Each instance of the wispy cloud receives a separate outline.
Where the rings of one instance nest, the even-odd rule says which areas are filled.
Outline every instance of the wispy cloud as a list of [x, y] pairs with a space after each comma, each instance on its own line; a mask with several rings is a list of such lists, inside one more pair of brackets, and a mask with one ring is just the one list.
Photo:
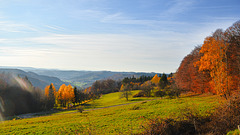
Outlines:
[[71, 18], [83, 20], [88, 19], [99, 19], [107, 15], [107, 13], [101, 10], [85, 9], [84, 10], [78, 9], [74, 9], [69, 11], [68, 12], [68, 13]]
[[[5, 43], [14, 42], [20, 44], [28, 43], [38, 45], [38, 46], [12, 46], [1, 47], [0, 53], [7, 54], [4, 59], [8, 59], [11, 61], [15, 61], [19, 59], [24, 62], [22, 58], [25, 57], [25, 61], [28, 61], [36, 65], [40, 62], [42, 67], [46, 67], [50, 66], [58, 68], [62, 68], [61, 66], [57, 67], [55, 65], [60, 65], [64, 62], [69, 63], [69, 67], [64, 67], [71, 69], [100, 70], [118, 70], [147, 71], [146, 68], [152, 69], [150, 65], [159, 65], [164, 64], [169, 66], [169, 71], [164, 72], [170, 72], [175, 70], [182, 54], [185, 49], [186, 45], [184, 39], [188, 35], [183, 35], [179, 33], [170, 33], [162, 32], [162, 37], [154, 37], [143, 35], [109, 34], [81, 34], [73, 35], [53, 34], [45, 36], [32, 38], [19, 39], [14, 41], [10, 41], [6, 39], [0, 40]], [[175, 36], [175, 38], [170, 38], [165, 34], [169, 34]], [[45, 45], [44, 48], [39, 45]], [[178, 40], [182, 38], [182, 42]], [[119, 67], [124, 67], [125, 64], [125, 69]], [[174, 56], [171, 54], [175, 54]], [[171, 66], [175, 64], [175, 66]]]
[[9, 21], [0, 21], [0, 31], [9, 32], [20, 32], [24, 33], [29, 32], [37, 32], [39, 31], [35, 28], [31, 26], [26, 24], [22, 24]]
[[101, 19], [101, 22], [106, 23], [119, 24], [132, 25], [139, 26], [137, 25], [144, 26], [141, 28], [148, 27], [149, 31], [155, 30], [156, 31], [160, 29], [164, 29], [167, 26], [172, 25], [174, 26], [179, 25], [183, 25], [187, 24], [185, 22], [175, 21], [162, 20], [152, 19], [137, 19], [133, 17], [130, 17], [119, 12], [120, 13], [111, 14], [107, 15]]
[[169, 1], [168, 4], [168, 9], [164, 11], [160, 14], [160, 17], [172, 17], [187, 11], [194, 5], [195, 1], [196, 0], [172, 0], [174, 1]]
[[64, 31], [65, 29], [65, 28], [54, 25], [43, 25], [46, 27], [50, 29], [60, 31]]

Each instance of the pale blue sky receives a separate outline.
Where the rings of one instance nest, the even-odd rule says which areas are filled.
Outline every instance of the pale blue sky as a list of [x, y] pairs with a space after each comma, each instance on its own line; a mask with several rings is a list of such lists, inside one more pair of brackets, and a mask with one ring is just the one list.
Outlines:
[[0, 0], [0, 60], [1, 66], [20, 66], [42, 68], [47, 68], [77, 70], [99, 70], [149, 72], [175, 72], [184, 56], [188, 54], [197, 45], [202, 44], [205, 37], [208, 36], [218, 28], [225, 29], [240, 19], [240, 0]]

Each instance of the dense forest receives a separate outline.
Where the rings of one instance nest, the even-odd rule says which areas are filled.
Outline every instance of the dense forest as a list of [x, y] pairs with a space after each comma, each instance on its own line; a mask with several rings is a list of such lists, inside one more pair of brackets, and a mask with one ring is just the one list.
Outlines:
[[212, 92], [210, 93], [221, 95], [227, 98], [235, 91], [240, 89], [240, 20], [226, 30], [218, 29], [210, 36], [205, 38], [204, 42], [202, 46], [196, 46], [193, 51], [184, 58], [181, 63], [176, 73], [175, 77], [176, 83], [179, 88], [183, 90], [192, 91], [199, 93]]

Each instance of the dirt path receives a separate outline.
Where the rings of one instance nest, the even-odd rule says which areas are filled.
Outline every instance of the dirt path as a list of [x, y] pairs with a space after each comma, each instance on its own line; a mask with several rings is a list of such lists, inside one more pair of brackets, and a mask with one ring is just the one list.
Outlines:
[[114, 107], [127, 105], [132, 104], [146, 102], [156, 100], [160, 99], [161, 98], [158, 98], [154, 99], [146, 100], [142, 101], [134, 102], [123, 104], [116, 105], [104, 107], [96, 108], [84, 110], [85, 111], [89, 111], [101, 109], [109, 108]]
[[[39, 117], [50, 116], [48, 115], [56, 112], [58, 111], [56, 111], [52, 110], [54, 111], [49, 111], [45, 112], [33, 113], [23, 114], [16, 116], [22, 119], [29, 118]], [[142, 101], [134, 102], [123, 104], [116, 105], [104, 107], [89, 109], [83, 110], [86, 111], [90, 111], [109, 108], [115, 107], [128, 105], [138, 103], [146, 102], [160, 99], [161, 98], [157, 98], [155, 99], [146, 100]], [[77, 110], [76, 112], [72, 112], [59, 114], [54, 114], [57, 115], [70, 114], [75, 113], [79, 113]]]

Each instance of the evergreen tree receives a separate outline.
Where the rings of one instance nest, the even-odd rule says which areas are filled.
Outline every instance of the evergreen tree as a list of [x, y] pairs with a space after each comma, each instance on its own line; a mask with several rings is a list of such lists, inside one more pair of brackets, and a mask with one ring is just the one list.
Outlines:
[[164, 89], [168, 84], [168, 82], [167, 77], [165, 73], [163, 73], [161, 78], [159, 82], [159, 85], [160, 89]]

